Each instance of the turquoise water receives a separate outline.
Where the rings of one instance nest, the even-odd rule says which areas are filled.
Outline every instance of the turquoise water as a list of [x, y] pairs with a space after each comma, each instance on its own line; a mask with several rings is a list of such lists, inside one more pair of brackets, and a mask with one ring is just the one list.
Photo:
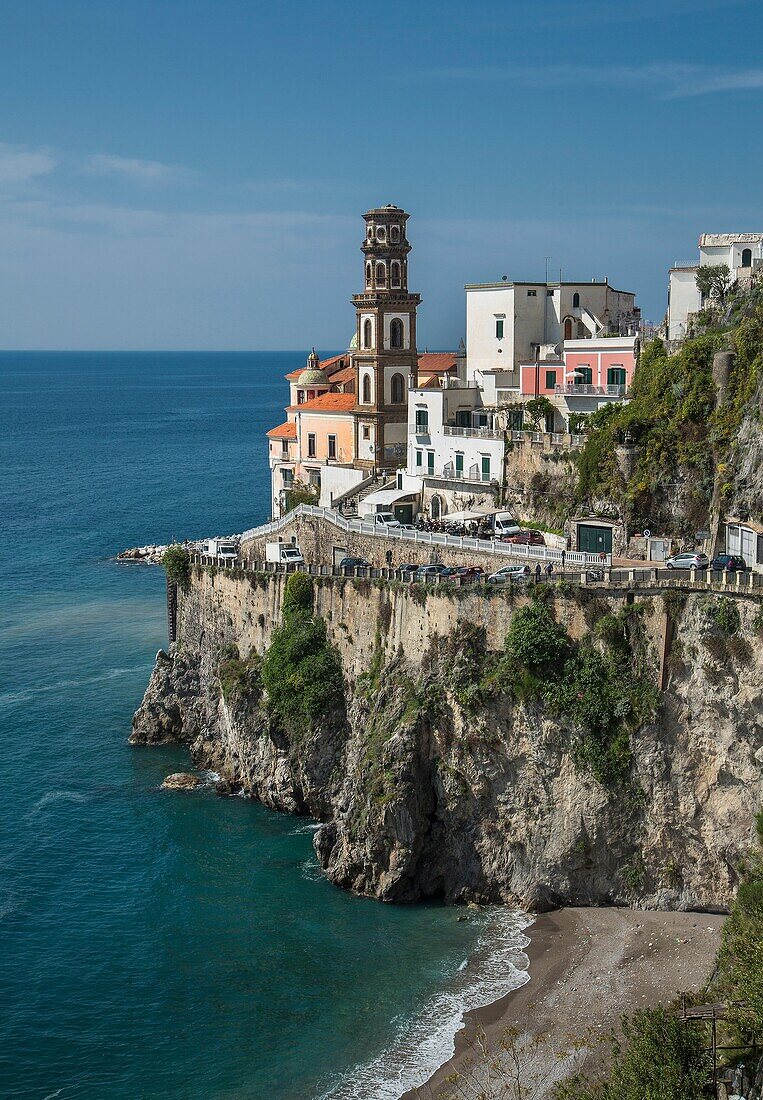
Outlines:
[[3, 522], [0, 550], [0, 1096], [12, 1098], [234, 1098], [393, 1097], [446, 1054], [463, 1005], [496, 997], [516, 983], [520, 924], [508, 914], [489, 914], [458, 923], [454, 911], [436, 906], [392, 907], [348, 896], [322, 880], [312, 853], [310, 822], [271, 813], [246, 800], [159, 791], [162, 777], [188, 763], [183, 749], [128, 747], [130, 720], [166, 632], [162, 570], [113, 564], [109, 556], [127, 545], [243, 530], [266, 518], [269, 493], [264, 431], [281, 420], [286, 396], [282, 375], [302, 363], [303, 354], [5, 354], [0, 355], [0, 506]]

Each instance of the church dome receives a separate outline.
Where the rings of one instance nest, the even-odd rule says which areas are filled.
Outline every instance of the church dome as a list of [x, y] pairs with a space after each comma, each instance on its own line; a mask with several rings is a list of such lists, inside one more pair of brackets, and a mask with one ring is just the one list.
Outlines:
[[348, 350], [352, 351], [353, 350], [357, 350], [358, 346], [358, 336], [356, 331], [352, 337], [349, 346]]
[[300, 375], [298, 381], [298, 385], [329, 385], [329, 380], [327, 376], [320, 366], [320, 361], [315, 349], [313, 348], [307, 360], [306, 366]]

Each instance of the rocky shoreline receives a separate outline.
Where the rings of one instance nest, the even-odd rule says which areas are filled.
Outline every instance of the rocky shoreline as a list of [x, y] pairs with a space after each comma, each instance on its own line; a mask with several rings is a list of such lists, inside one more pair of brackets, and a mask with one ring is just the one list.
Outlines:
[[166, 545], [149, 544], [151, 545], [130, 548], [119, 552], [116, 556], [115, 561], [122, 563], [138, 563], [156, 565], [161, 565], [164, 554], [167, 549]]

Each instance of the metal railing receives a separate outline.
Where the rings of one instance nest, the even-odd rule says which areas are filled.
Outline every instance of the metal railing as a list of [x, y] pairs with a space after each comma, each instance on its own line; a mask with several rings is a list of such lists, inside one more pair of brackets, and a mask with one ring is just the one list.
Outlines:
[[443, 431], [443, 435], [461, 437], [494, 439], [501, 440], [504, 436], [504, 432], [486, 427], [444, 426]]
[[554, 395], [579, 396], [597, 396], [620, 397], [625, 396], [627, 387], [624, 385], [599, 385], [566, 383], [554, 386]]

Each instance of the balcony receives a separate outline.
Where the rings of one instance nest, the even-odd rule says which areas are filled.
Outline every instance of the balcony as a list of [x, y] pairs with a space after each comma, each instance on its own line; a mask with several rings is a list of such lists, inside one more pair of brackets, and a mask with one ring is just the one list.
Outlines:
[[575, 384], [569, 383], [553, 387], [555, 396], [570, 396], [585, 397], [589, 396], [602, 397], [624, 397], [628, 387], [624, 385], [612, 385], [600, 386], [588, 384]]
[[444, 426], [443, 431], [444, 435], [466, 438], [477, 438], [501, 440], [505, 436], [502, 431], [484, 427]]

